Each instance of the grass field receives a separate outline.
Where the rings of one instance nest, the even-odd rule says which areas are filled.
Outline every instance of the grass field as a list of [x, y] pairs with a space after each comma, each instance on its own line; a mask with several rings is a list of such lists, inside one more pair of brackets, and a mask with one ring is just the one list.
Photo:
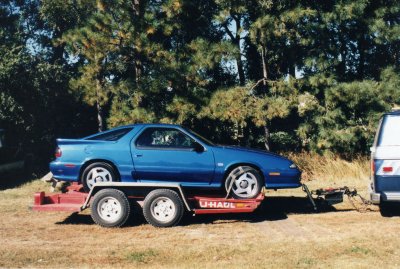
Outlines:
[[[0, 267], [69, 268], [250, 268], [400, 268], [400, 241], [397, 237], [400, 233], [400, 220], [398, 216], [387, 218], [382, 217], [375, 206], [370, 206], [366, 213], [358, 213], [348, 202], [326, 209], [319, 213], [313, 213], [302, 190], [268, 191], [267, 197], [259, 210], [252, 214], [201, 216], [186, 216], [180, 226], [171, 228], [155, 228], [145, 223], [142, 216], [137, 216], [125, 227], [117, 229], [105, 229], [93, 224], [88, 211], [78, 214], [73, 214], [58, 212], [32, 212], [27, 207], [33, 203], [33, 191], [48, 190], [48, 184], [36, 180], [20, 186], [0, 191]], [[342, 160], [319, 157], [315, 160], [311, 157], [299, 157], [298, 162], [307, 172], [306, 179], [311, 189], [322, 187], [347, 185], [351, 187], [357, 187], [364, 196], [367, 192], [368, 176], [368, 163], [364, 158], [350, 164]]]

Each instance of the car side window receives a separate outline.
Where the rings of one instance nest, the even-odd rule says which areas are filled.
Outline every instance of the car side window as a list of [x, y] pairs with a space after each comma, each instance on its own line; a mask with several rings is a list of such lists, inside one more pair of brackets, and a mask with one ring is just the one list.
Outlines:
[[139, 137], [136, 141], [136, 146], [139, 148], [159, 148], [164, 149], [162, 148], [169, 149], [177, 148], [184, 149], [190, 149], [194, 147], [194, 140], [185, 134], [180, 131], [176, 129], [170, 128], [147, 128], [141, 133]]

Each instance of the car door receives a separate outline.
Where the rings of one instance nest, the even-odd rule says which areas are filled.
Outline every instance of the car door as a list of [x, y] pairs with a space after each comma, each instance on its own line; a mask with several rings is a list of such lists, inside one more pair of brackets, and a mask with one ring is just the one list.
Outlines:
[[178, 128], [168, 127], [145, 127], [142, 131], [132, 143], [132, 156], [135, 169], [135, 179], [142, 181], [158, 181], [183, 182], [187, 185], [207, 185], [213, 180], [215, 167], [215, 163], [212, 150], [200, 144], [187, 134]]

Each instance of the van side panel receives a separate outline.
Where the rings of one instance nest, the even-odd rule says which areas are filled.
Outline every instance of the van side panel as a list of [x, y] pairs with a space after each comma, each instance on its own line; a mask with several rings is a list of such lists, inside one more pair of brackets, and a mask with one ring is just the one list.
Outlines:
[[383, 160], [375, 160], [376, 173], [375, 174], [375, 192], [396, 191], [400, 191], [400, 160], [387, 159]]
[[377, 203], [384, 201], [400, 201], [400, 112], [392, 112], [384, 115], [380, 122], [375, 138], [374, 144], [371, 150], [371, 159], [373, 163], [371, 174], [371, 198], [372, 202]]

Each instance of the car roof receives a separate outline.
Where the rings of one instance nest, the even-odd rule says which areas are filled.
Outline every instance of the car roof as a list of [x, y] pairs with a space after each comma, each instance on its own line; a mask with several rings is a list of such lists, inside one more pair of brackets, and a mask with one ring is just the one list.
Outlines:
[[131, 127], [141, 127], [145, 126], [156, 127], [182, 127], [179, 125], [175, 124], [157, 123], [137, 123], [135, 124], [131, 124], [123, 126], [120, 126], [112, 129], [124, 128]]
[[155, 123], [139, 123], [135, 124], [132, 124], [119, 126], [114, 128], [110, 129], [100, 132], [81, 138], [83, 139], [87, 139], [93, 137], [94, 137], [100, 134], [107, 133], [121, 129], [127, 128], [142, 127], [146, 126], [155, 127], [181, 127], [180, 125], [174, 124]]
[[393, 115], [400, 116], [400, 110], [393, 110], [395, 111], [388, 112], [383, 115]]

